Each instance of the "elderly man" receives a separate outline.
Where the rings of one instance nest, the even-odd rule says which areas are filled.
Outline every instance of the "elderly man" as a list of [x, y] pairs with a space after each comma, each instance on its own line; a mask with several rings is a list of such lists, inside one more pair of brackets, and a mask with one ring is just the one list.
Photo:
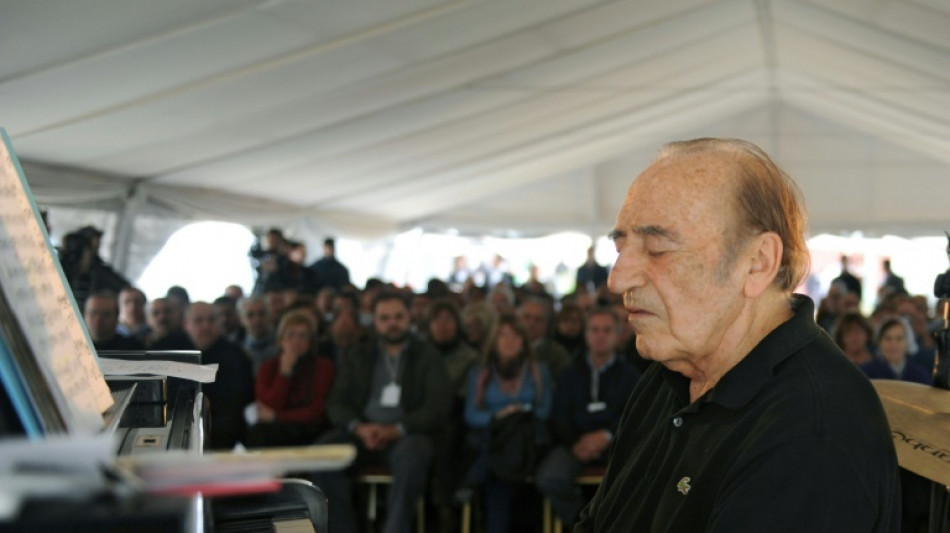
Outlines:
[[225, 339], [217, 326], [214, 306], [205, 302], [194, 302], [187, 307], [184, 321], [185, 329], [194, 347], [202, 352], [202, 365], [219, 364], [214, 383], [203, 384], [202, 391], [210, 403], [211, 427], [210, 435], [206, 447], [212, 449], [232, 449], [238, 441], [242, 440], [246, 426], [244, 415], [244, 408], [254, 400], [254, 381], [251, 362], [239, 346]]
[[275, 335], [272, 329], [267, 305], [263, 297], [257, 295], [253, 295], [241, 299], [238, 303], [241, 322], [246, 332], [242, 345], [245, 352], [251, 360], [255, 374], [260, 366], [269, 359], [277, 355], [278, 351]]
[[900, 496], [896, 457], [883, 409], [872, 386], [814, 323], [814, 302], [791, 293], [807, 269], [808, 253], [804, 240], [805, 213], [796, 185], [757, 146], [738, 140], [703, 139], [669, 144], [630, 187], [612, 234], [619, 256], [607, 282], [611, 290], [623, 295], [642, 355], [661, 364], [651, 365], [632, 393], [615, 438], [607, 474], [595, 497], [582, 512], [574, 532], [599, 531], [837, 531], [888, 532], [900, 530]]
[[182, 316], [176, 304], [166, 297], [161, 297], [153, 300], [148, 307], [148, 324], [151, 330], [145, 341], [146, 347], [150, 350], [186, 350], [193, 349], [192, 344], [182, 327]]

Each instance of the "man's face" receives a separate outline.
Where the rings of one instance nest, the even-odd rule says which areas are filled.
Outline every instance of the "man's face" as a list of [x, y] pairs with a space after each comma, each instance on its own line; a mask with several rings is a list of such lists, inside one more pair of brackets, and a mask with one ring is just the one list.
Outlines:
[[591, 353], [600, 356], [608, 356], [613, 353], [616, 349], [618, 341], [618, 329], [614, 317], [602, 313], [598, 313], [591, 316], [588, 320], [585, 333], [585, 337], [588, 348]]
[[410, 324], [409, 313], [405, 305], [399, 300], [394, 299], [379, 302], [374, 313], [374, 324], [376, 332], [385, 343], [394, 344], [402, 343], [407, 338]]
[[535, 302], [527, 302], [521, 308], [519, 313], [527, 329], [530, 338], [532, 342], [544, 337], [547, 331], [547, 310], [542, 304]]
[[243, 308], [242, 321], [245, 327], [252, 337], [260, 339], [268, 334], [269, 328], [269, 322], [264, 302], [246, 302]]
[[204, 350], [208, 348], [216, 341], [219, 336], [219, 332], [216, 323], [214, 309], [212, 305], [200, 302], [196, 302], [189, 307], [184, 325], [185, 329], [191, 340], [199, 350]]
[[125, 321], [140, 323], [145, 320], [145, 296], [134, 290], [125, 290], [120, 292], [119, 299], [120, 316]]
[[666, 158], [650, 166], [632, 184], [619, 214], [614, 237], [619, 256], [609, 276], [609, 289], [623, 295], [625, 307], [630, 311], [629, 321], [637, 332], [637, 349], [644, 357], [662, 362], [674, 370], [714, 352], [724, 343], [724, 335], [737, 317], [742, 304], [742, 282], [735, 261], [727, 261], [725, 236], [732, 232], [731, 219], [734, 210], [729, 173], [733, 169], [718, 156], [706, 152], [680, 157]]
[[98, 297], [92, 297], [87, 299], [85, 304], [84, 317], [90, 336], [94, 342], [102, 342], [110, 340], [116, 335], [117, 319], [117, 315], [116, 302], [110, 298]]
[[155, 299], [149, 307], [148, 323], [157, 336], [163, 336], [172, 330], [174, 322], [175, 313], [177, 312], [172, 303], [165, 299]]
[[217, 326], [222, 334], [227, 334], [234, 330], [238, 327], [238, 319], [236, 311], [232, 305], [224, 304], [214, 304], [215, 317]]

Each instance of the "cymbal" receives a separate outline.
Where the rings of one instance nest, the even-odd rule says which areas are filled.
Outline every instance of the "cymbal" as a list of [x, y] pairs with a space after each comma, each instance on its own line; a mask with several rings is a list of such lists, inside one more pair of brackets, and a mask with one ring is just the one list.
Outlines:
[[900, 466], [933, 481], [950, 486], [950, 391], [916, 383], [893, 380], [871, 380], [882, 401], [890, 426]]

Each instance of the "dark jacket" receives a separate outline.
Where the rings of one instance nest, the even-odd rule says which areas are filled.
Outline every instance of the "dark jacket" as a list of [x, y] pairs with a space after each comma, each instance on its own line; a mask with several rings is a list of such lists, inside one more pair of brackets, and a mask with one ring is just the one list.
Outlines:
[[[452, 385], [438, 352], [431, 345], [411, 336], [402, 375], [400, 404], [406, 414], [402, 423], [407, 433], [435, 433], [443, 424], [448, 415], [454, 399]], [[337, 364], [338, 373], [331, 390], [327, 406], [327, 413], [332, 424], [337, 427], [347, 428], [352, 421], [362, 421], [364, 410], [369, 401], [373, 379], [373, 373], [378, 351], [377, 341], [373, 339], [352, 348]]]

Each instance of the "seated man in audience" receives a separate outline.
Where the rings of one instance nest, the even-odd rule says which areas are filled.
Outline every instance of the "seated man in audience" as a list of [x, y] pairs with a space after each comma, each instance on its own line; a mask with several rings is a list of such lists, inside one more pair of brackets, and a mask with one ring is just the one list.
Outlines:
[[92, 292], [87, 298], [85, 302], [83, 317], [96, 351], [109, 350], [141, 350], [145, 347], [136, 339], [117, 333], [118, 311], [115, 293], [105, 290]]
[[150, 330], [146, 317], [146, 295], [140, 290], [133, 287], [126, 287], [119, 292], [119, 316], [117, 328], [117, 332], [123, 335], [136, 338], [143, 343]]
[[209, 437], [206, 442], [206, 448], [230, 450], [243, 438], [246, 427], [244, 412], [246, 406], [254, 401], [254, 380], [250, 361], [239, 346], [228, 341], [221, 335], [216, 325], [213, 305], [204, 302], [194, 302], [187, 307], [185, 314], [185, 329], [190, 340], [194, 347], [202, 352], [201, 361], [203, 365], [219, 364], [214, 383], [202, 384], [202, 391], [210, 405], [211, 428]]
[[550, 328], [551, 317], [550, 306], [548, 302], [540, 298], [531, 298], [524, 302], [519, 309], [518, 313], [526, 327], [532, 342], [532, 348], [538, 361], [547, 364], [553, 376], [557, 379], [561, 372], [571, 361], [570, 355], [566, 349], [548, 336]]
[[[321, 443], [354, 443], [358, 451], [354, 468], [372, 464], [388, 465], [394, 479], [388, 491], [385, 533], [409, 532], [416, 501], [424, 492], [433, 452], [432, 436], [445, 422], [453, 397], [451, 385], [440, 357], [431, 346], [416, 339], [409, 332], [409, 307], [403, 296], [394, 292], [384, 291], [379, 293], [373, 303], [375, 339], [354, 348], [338, 362], [338, 372], [328, 400], [327, 412], [332, 424], [337, 428], [321, 439]], [[332, 507], [329, 530], [333, 533], [356, 531], [349, 480], [346, 472], [320, 472], [315, 475], [315, 482], [326, 494]]]
[[261, 296], [254, 295], [243, 298], [238, 303], [240, 319], [246, 332], [242, 345], [244, 350], [252, 362], [255, 375], [261, 365], [276, 355], [278, 350], [275, 337], [271, 328], [271, 322], [266, 303]]
[[453, 300], [445, 297], [431, 302], [427, 319], [428, 341], [434, 345], [441, 356], [455, 392], [451, 415], [437, 437], [434, 462], [432, 500], [439, 509], [440, 530], [444, 531], [451, 530], [458, 522], [453, 509], [453, 495], [458, 481], [463, 473], [459, 464], [457, 451], [465, 445], [464, 407], [467, 388], [467, 375], [470, 369], [479, 362], [479, 352], [466, 342], [463, 337], [461, 312]]
[[189, 350], [194, 348], [186, 333], [182, 328], [182, 321], [181, 314], [176, 304], [166, 297], [161, 297], [153, 300], [148, 307], [148, 322], [151, 330], [145, 343], [148, 350]]
[[576, 359], [563, 371], [555, 391], [551, 420], [557, 445], [541, 463], [535, 477], [538, 488], [551, 502], [554, 513], [568, 528], [573, 523], [584, 502], [580, 489], [573, 482], [586, 465], [605, 465], [609, 446], [616, 431], [625, 403], [640, 374], [632, 364], [617, 354], [620, 320], [611, 308], [601, 307], [590, 312], [585, 330], [587, 349], [585, 356]]

